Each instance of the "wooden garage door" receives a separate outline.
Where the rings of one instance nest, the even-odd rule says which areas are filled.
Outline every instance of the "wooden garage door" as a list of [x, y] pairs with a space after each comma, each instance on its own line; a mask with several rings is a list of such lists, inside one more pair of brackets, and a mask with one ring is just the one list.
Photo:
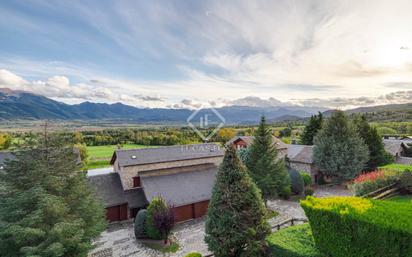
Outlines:
[[187, 220], [193, 219], [193, 215], [194, 213], [192, 204], [188, 205], [187, 205], [176, 207], [173, 208], [173, 213], [175, 218], [175, 222], [179, 222]]
[[206, 215], [208, 207], [209, 201], [207, 200], [208, 201], [197, 202], [199, 203], [194, 203], [194, 218], [198, 218], [203, 216]]
[[122, 204], [124, 205], [119, 205], [106, 208], [106, 217], [109, 222], [111, 222], [125, 220], [128, 218], [127, 208], [127, 204]]

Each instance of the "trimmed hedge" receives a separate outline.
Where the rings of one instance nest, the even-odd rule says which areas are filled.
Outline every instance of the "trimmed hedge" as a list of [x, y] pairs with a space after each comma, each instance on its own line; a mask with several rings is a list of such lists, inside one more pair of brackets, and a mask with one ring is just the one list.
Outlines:
[[300, 172], [301, 175], [304, 181], [304, 185], [305, 187], [313, 185], [312, 184], [312, 179], [311, 175], [305, 172]]
[[145, 227], [147, 215], [147, 210], [143, 209], [137, 213], [137, 214], [134, 221], [134, 229], [135, 237], [138, 238], [143, 238], [147, 236], [146, 234]]
[[310, 197], [300, 202], [309, 220], [317, 247], [324, 255], [334, 257], [408, 257], [412, 256], [412, 205], [387, 201], [372, 200], [354, 197], [341, 197], [319, 198]]
[[321, 255], [317, 249], [316, 249], [311, 230], [309, 224], [304, 224], [283, 229], [277, 232], [272, 233], [267, 239], [271, 254], [271, 256], [278, 257], [320, 257]]

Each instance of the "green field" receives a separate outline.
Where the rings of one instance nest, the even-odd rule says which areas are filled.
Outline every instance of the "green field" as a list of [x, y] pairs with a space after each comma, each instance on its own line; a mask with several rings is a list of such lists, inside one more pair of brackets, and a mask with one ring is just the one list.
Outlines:
[[402, 203], [412, 203], [411, 201], [412, 197], [412, 195], [398, 195], [400, 196], [396, 196], [388, 199], [390, 201], [392, 201]]
[[[107, 145], [105, 146], [87, 146], [88, 160], [87, 169], [91, 169], [102, 168], [110, 166], [110, 160], [114, 152], [117, 148], [117, 145]], [[122, 146], [122, 150], [123, 149], [149, 148], [155, 147], [157, 146], [149, 146], [134, 144], [126, 144]]]
[[396, 170], [402, 170], [400, 171], [407, 170], [411, 170], [412, 172], [412, 167], [411, 165], [399, 164], [393, 163], [395, 164], [391, 164], [380, 167], [380, 168]]

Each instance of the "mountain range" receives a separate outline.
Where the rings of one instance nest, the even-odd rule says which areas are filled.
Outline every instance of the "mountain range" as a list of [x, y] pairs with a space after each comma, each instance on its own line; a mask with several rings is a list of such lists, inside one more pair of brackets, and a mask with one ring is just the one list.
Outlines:
[[[194, 111], [189, 109], [147, 108], [139, 108], [119, 103], [112, 104], [85, 102], [78, 104], [71, 105], [53, 100], [43, 96], [24, 91], [20, 91], [3, 88], [0, 91], [0, 120], [40, 120], [44, 119], [55, 120], [120, 120], [143, 123], [158, 123], [165, 122], [180, 123], [185, 122], [191, 116]], [[331, 112], [326, 108], [320, 107], [288, 106], [282, 105], [276, 106], [276, 99], [272, 99], [270, 105], [258, 106], [246, 106], [248, 101], [240, 101], [235, 105], [216, 108], [216, 111], [224, 118], [227, 123], [235, 124], [244, 123], [255, 123], [259, 120], [261, 115], [265, 115], [268, 121], [295, 120], [305, 118], [317, 113], [318, 112]], [[372, 112], [376, 110], [389, 110], [391, 106], [382, 106], [378, 107], [364, 107], [347, 111], [350, 112]], [[196, 115], [204, 117], [207, 115], [210, 117], [216, 116], [213, 109], [202, 109]], [[393, 108], [400, 109], [412, 109], [412, 104], [394, 105]], [[210, 122], [218, 122], [218, 120], [210, 118]]]

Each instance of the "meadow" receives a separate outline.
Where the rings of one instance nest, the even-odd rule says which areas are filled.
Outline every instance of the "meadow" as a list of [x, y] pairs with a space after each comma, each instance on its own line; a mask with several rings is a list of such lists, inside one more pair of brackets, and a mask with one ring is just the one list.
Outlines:
[[[114, 152], [118, 147], [118, 145], [106, 145], [102, 146], [87, 146], [88, 159], [88, 163], [86, 167], [87, 169], [91, 169], [102, 168], [110, 166], [110, 159], [111, 159]], [[123, 146], [122, 144], [122, 149], [148, 148], [157, 147], [155, 146], [149, 146], [137, 144], [124, 144]]]

